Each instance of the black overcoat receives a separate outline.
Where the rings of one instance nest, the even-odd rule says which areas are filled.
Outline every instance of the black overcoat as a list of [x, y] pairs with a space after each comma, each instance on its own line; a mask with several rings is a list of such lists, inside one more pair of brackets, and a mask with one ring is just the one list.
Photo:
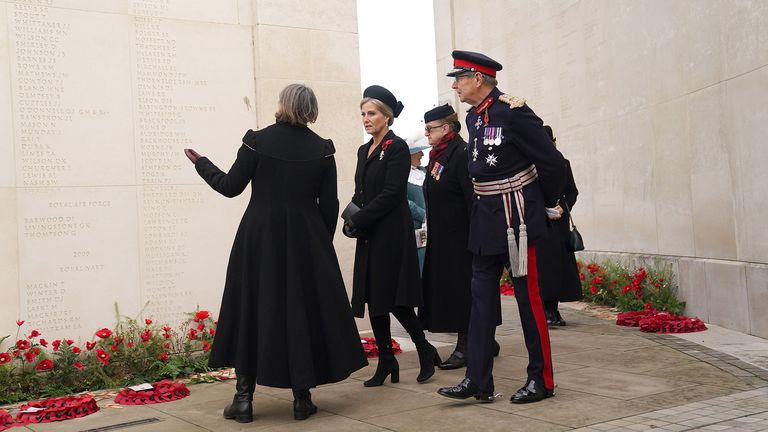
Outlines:
[[[422, 305], [422, 293], [414, 230], [407, 199], [407, 183], [410, 167], [410, 154], [406, 142], [389, 131], [371, 155], [366, 157], [373, 140], [359, 147], [355, 181], [355, 192], [352, 200], [361, 210], [352, 216], [352, 222], [361, 232], [357, 239], [354, 266], [352, 308], [355, 316], [363, 318], [366, 302], [371, 316], [387, 314], [396, 306], [415, 307]], [[388, 145], [382, 158], [381, 154], [383, 145]]]
[[224, 173], [205, 157], [196, 162], [197, 173], [214, 189], [229, 198], [239, 195], [250, 181], [252, 188], [251, 199], [239, 226], [229, 260], [220, 314], [209, 362], [210, 367], [234, 367], [237, 373], [256, 376], [257, 384], [282, 388], [305, 389], [321, 384], [341, 381], [367, 364], [349, 304], [332, 240], [337, 221], [338, 207], [336, 171], [333, 145], [307, 128], [283, 123], [278, 123], [256, 132], [249, 131], [229, 172]]
[[548, 238], [540, 242], [537, 246], [537, 266], [539, 273], [539, 285], [543, 301], [558, 301], [565, 302], [579, 300], [582, 296], [580, 281], [574, 252], [570, 251], [566, 245], [569, 238], [570, 229], [569, 222], [569, 214], [565, 207], [572, 209], [576, 202], [578, 192], [569, 162], [565, 160], [566, 183], [560, 198], [560, 204], [564, 211], [563, 215], [559, 220], [550, 221], [551, 225], [550, 234]]
[[423, 186], [427, 212], [427, 225], [428, 235], [423, 274], [424, 307], [419, 308], [419, 317], [425, 329], [434, 332], [466, 332], [468, 328], [471, 302], [472, 255], [467, 247], [469, 234], [469, 217], [471, 209], [473, 190], [467, 167], [466, 143], [458, 134], [449, 142], [447, 150], [435, 161], [444, 167], [439, 179], [428, 172]]

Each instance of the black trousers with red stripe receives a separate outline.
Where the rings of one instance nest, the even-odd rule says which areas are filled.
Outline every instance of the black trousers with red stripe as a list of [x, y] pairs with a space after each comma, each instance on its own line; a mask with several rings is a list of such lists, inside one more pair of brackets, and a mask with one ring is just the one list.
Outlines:
[[[473, 260], [473, 275], [471, 287], [472, 303], [468, 335], [467, 370], [465, 375], [483, 391], [491, 393], [495, 390], [492, 376], [493, 362], [493, 344], [497, 318], [498, 305], [500, 301], [499, 282], [504, 265], [509, 261], [506, 253], [502, 255], [484, 256], [474, 255]], [[549, 336], [543, 306], [538, 287], [535, 246], [528, 246], [528, 277], [512, 278], [526, 345], [529, 356], [529, 362], [527, 370], [528, 378], [543, 382], [546, 389], [552, 390], [554, 386]]]

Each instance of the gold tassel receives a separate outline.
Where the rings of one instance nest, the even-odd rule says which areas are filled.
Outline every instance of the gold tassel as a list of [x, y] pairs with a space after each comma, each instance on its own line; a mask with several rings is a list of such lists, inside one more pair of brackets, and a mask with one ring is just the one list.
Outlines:
[[518, 271], [519, 277], [527, 276], [527, 269], [528, 265], [527, 254], [527, 228], [525, 224], [521, 223], [519, 227], [520, 238], [519, 253], [519, 267]]
[[519, 254], [513, 228], [509, 227], [507, 229], [508, 251], [510, 263], [509, 268], [512, 277], [519, 277], [519, 270], [520, 266], [519, 259]]

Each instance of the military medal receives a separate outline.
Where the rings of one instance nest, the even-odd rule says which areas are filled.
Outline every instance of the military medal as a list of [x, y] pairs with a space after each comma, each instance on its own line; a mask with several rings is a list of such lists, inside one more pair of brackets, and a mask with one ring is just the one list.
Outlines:
[[497, 158], [496, 156], [492, 154], [488, 154], [486, 158], [486, 161], [487, 165], [492, 166], [496, 166]]
[[475, 123], [476, 130], [480, 130], [479, 129], [482, 123], [481, 117], [480, 119], [479, 115]]
[[438, 162], [436, 160], [430, 173], [431, 176], [437, 181], [439, 181], [442, 173], [445, 167]]
[[473, 158], [473, 162], [476, 162], [477, 158], [479, 154], [477, 148], [477, 138], [474, 138], [474, 148], [472, 152]]

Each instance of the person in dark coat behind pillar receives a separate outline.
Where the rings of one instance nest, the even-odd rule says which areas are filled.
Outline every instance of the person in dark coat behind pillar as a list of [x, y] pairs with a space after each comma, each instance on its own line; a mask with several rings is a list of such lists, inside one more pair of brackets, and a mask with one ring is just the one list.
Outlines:
[[[431, 147], [426, 179], [424, 183], [424, 194], [427, 207], [427, 220], [428, 238], [422, 279], [424, 290], [424, 306], [419, 309], [419, 318], [424, 324], [424, 329], [434, 333], [458, 333], [456, 346], [452, 354], [439, 365], [439, 369], [456, 369], [466, 366], [467, 333], [472, 300], [470, 288], [472, 275], [472, 254], [467, 248], [469, 233], [469, 222], [473, 191], [467, 164], [466, 143], [458, 133], [462, 129], [457, 115], [450, 105], [444, 104], [424, 113], [425, 135]], [[497, 325], [501, 323], [501, 305], [498, 301], [498, 318]], [[494, 351], [497, 356], [499, 349], [498, 344], [494, 340]]]
[[447, 397], [463, 399], [473, 397], [484, 403], [494, 402], [493, 361], [491, 350], [496, 318], [494, 311], [499, 294], [499, 280], [505, 265], [510, 270], [529, 359], [526, 384], [509, 399], [513, 403], [530, 403], [554, 396], [555, 388], [548, 329], [538, 286], [536, 266], [536, 244], [548, 235], [547, 210], [555, 206], [564, 181], [564, 159], [545, 132], [542, 121], [521, 98], [504, 94], [497, 88], [496, 74], [503, 66], [482, 53], [453, 50], [454, 68], [447, 76], [455, 78], [452, 86], [460, 100], [474, 106], [467, 112], [466, 123], [469, 133], [468, 153], [469, 173], [473, 181], [474, 197], [470, 220], [469, 248], [473, 254], [472, 305], [468, 335], [468, 361], [465, 379], [456, 386], [438, 389], [438, 393]]
[[391, 345], [390, 312], [394, 315], [409, 334], [418, 351], [421, 369], [417, 379], [419, 383], [425, 382], [435, 373], [435, 367], [440, 361], [437, 351], [427, 340], [413, 308], [422, 305], [422, 292], [414, 231], [406, 193], [410, 166], [410, 156], [407, 143], [388, 129], [404, 107], [390, 91], [380, 86], [370, 86], [364, 92], [360, 107], [364, 129], [373, 137], [358, 149], [354, 196], [351, 201], [360, 209], [345, 220], [343, 234], [357, 239], [354, 266], [352, 306], [355, 316], [363, 317], [366, 302], [380, 358], [374, 376], [363, 384], [367, 387], [380, 386], [390, 374], [392, 383], [399, 381], [399, 366], [393, 354]]
[[[582, 294], [575, 254], [567, 245], [570, 235], [569, 211], [575, 204], [578, 193], [569, 162], [566, 158], [565, 163], [566, 181], [557, 206], [553, 209], [558, 213], [550, 217], [551, 228], [550, 235], [547, 239], [540, 242], [537, 248], [537, 261], [539, 272], [539, 285], [548, 325], [565, 326], [566, 322], [562, 317], [558, 309], [558, 303], [581, 300]], [[555, 144], [556, 140], [549, 124], [543, 127]]]
[[244, 137], [235, 161], [228, 173], [224, 173], [207, 158], [190, 149], [185, 150], [200, 176], [216, 191], [227, 197], [237, 197], [251, 182], [252, 194], [239, 226], [230, 255], [217, 330], [210, 354], [209, 367], [234, 367], [237, 375], [236, 392], [232, 404], [225, 408], [223, 417], [241, 422], [253, 421], [252, 402], [255, 383], [271, 387], [292, 388], [294, 396], [294, 419], [302, 420], [317, 412], [308, 389], [319, 385], [344, 380], [353, 372], [368, 364], [352, 314], [332, 241], [338, 217], [337, 182], [333, 143], [317, 135], [306, 126], [315, 121], [318, 114], [317, 99], [310, 88], [300, 84], [291, 84], [280, 92], [276, 123], [256, 132], [249, 130]]

